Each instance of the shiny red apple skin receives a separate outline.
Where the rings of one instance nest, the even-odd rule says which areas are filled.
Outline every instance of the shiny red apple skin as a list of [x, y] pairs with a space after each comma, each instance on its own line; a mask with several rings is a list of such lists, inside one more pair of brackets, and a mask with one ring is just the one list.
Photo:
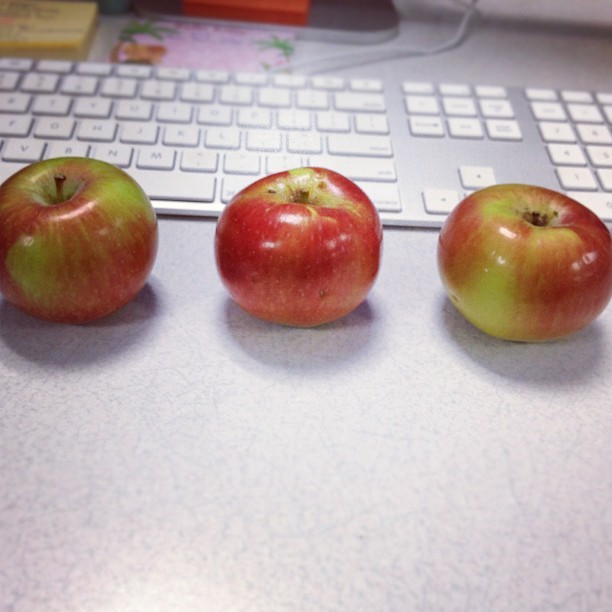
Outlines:
[[[8, 178], [0, 187], [0, 290], [5, 300], [34, 317], [55, 322], [81, 324], [104, 317], [131, 301], [145, 284], [155, 260], [158, 246], [158, 232], [156, 215], [147, 196], [136, 182], [118, 167], [94, 159], [69, 157], [51, 159], [31, 164]], [[61, 186], [63, 197], [57, 198], [56, 176], [66, 177]]]
[[553, 340], [572, 334], [590, 324], [606, 307], [612, 296], [612, 249], [610, 231], [594, 213], [578, 202], [560, 193], [536, 186], [509, 184], [489, 187], [469, 195], [451, 212], [440, 232], [437, 251], [438, 267], [443, 284], [451, 301], [468, 320], [484, 332], [502, 339], [529, 342]]
[[278, 324], [300, 327], [313, 327], [336, 320], [349, 313], [364, 301], [376, 279], [380, 264], [382, 244], [382, 228], [378, 213], [368, 196], [354, 183], [338, 173], [322, 168], [299, 168], [261, 178], [237, 194], [218, 218], [215, 239], [215, 257], [220, 278], [235, 302], [255, 317]]

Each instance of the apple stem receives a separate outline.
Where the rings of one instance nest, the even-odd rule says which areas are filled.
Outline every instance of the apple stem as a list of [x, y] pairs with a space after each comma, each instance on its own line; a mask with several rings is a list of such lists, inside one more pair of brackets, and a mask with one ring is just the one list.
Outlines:
[[55, 181], [56, 193], [56, 203], [63, 202], [65, 198], [64, 195], [64, 191], [63, 187], [66, 180], [66, 176], [62, 173], [59, 173], [54, 176]]
[[310, 193], [308, 189], [299, 189], [296, 195], [295, 199], [296, 203], [308, 203], [309, 201], [309, 197]]
[[[545, 213], [541, 213], [537, 211], [525, 211], [523, 215], [523, 219], [529, 223], [537, 227], [545, 227], [549, 225], [551, 221], [550, 216]], [[556, 217], [556, 212], [552, 214]]]

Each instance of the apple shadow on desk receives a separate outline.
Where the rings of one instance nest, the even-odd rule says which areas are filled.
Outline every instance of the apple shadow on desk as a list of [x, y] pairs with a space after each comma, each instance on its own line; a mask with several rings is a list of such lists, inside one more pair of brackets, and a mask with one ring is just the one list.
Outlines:
[[250, 315], [228, 297], [224, 306], [225, 327], [231, 339], [245, 353], [259, 362], [285, 369], [308, 371], [330, 371], [330, 365], [353, 361], [367, 353], [373, 338], [379, 335], [377, 314], [370, 297], [354, 310], [337, 321], [310, 328], [290, 327], [262, 321]]
[[40, 320], [22, 312], [4, 300], [0, 298], [0, 341], [18, 355], [30, 362], [59, 367], [86, 367], [92, 364], [112, 360], [117, 354], [132, 349], [150, 330], [159, 306], [158, 294], [152, 285], [151, 278], [134, 299], [120, 309], [101, 319], [80, 325], [73, 325]]
[[562, 339], [539, 343], [527, 343], [507, 341], [489, 336], [475, 327], [464, 318], [445, 295], [441, 299], [441, 316], [444, 328], [448, 334], [465, 355], [484, 369], [493, 372], [501, 377], [536, 386], [551, 384], [566, 386], [586, 381], [591, 378], [601, 375], [601, 358], [604, 347], [603, 335], [599, 330], [600, 325], [596, 319], [591, 325], [575, 334]]

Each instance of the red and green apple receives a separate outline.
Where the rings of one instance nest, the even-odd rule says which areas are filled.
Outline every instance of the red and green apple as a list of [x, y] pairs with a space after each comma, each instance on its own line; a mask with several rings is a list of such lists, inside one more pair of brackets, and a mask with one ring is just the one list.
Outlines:
[[445, 289], [452, 303], [476, 327], [493, 336], [508, 340], [532, 342], [557, 339], [574, 333], [590, 324], [606, 307], [612, 296], [612, 248], [610, 231], [597, 215], [580, 203], [560, 193], [537, 186], [517, 184], [504, 184], [486, 188], [471, 194], [456, 206], [446, 220], [440, 232], [437, 251], [438, 269]]
[[16, 172], [0, 186], [0, 292], [9, 303], [37, 318], [64, 323], [85, 323], [107, 315], [131, 301], [146, 283], [157, 253], [158, 235], [156, 215], [148, 198], [136, 181], [118, 167], [98, 160], [78, 157], [65, 157], [36, 162]]
[[367, 195], [351, 180], [329, 169], [304, 167], [270, 175], [256, 181], [237, 194], [227, 206], [218, 219], [215, 238], [215, 257], [220, 278], [234, 301], [253, 316], [268, 321], [289, 326], [312, 327], [336, 320], [351, 312], [364, 301], [376, 279], [380, 264], [382, 241], [382, 228], [378, 212]]

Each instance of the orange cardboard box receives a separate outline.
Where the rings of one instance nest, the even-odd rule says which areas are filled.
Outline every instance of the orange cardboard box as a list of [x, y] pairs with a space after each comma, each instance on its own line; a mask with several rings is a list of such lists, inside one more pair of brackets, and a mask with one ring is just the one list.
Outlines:
[[289, 25], [306, 25], [308, 16], [310, 0], [183, 0], [183, 11], [185, 15], [195, 17], [202, 17], [271, 23]]

